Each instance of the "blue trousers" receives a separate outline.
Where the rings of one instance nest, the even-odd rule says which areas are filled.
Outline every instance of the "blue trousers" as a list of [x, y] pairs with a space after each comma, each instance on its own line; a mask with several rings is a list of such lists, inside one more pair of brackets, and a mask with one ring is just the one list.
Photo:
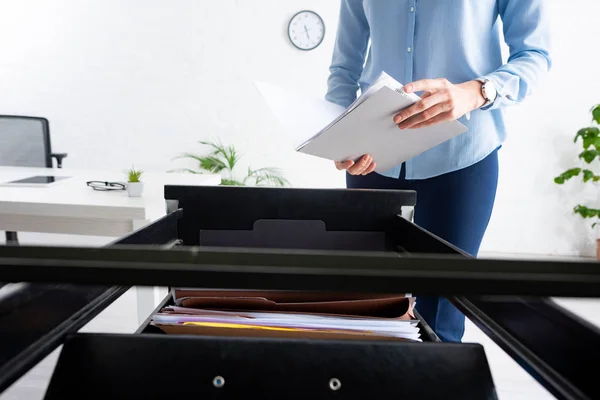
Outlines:
[[[415, 190], [417, 194], [417, 204], [415, 208], [415, 224], [438, 236], [476, 258], [493, 209], [498, 180], [498, 155], [496, 150], [483, 160], [467, 168], [424, 180], [406, 180], [403, 167], [401, 175], [398, 179], [385, 177], [376, 173], [363, 176], [354, 176], [347, 174], [347, 188]], [[448, 342], [461, 342], [464, 333], [465, 316], [446, 299], [433, 296], [421, 296], [417, 294], [416, 309], [441, 339]]]

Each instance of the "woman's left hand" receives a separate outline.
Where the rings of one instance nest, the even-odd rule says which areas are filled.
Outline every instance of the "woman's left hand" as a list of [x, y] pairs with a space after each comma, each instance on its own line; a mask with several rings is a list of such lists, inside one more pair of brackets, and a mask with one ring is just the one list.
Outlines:
[[416, 81], [405, 86], [403, 90], [408, 93], [424, 91], [420, 101], [399, 113], [394, 117], [394, 121], [400, 129], [414, 129], [432, 125], [443, 122], [456, 120], [469, 112], [479, 108], [486, 103], [482, 93], [482, 83], [475, 80], [455, 85], [444, 79], [433, 79]]

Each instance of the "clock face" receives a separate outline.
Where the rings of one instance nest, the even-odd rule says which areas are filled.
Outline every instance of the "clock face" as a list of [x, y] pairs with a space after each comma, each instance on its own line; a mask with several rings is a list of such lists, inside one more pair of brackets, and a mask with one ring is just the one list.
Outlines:
[[324, 38], [325, 34], [325, 26], [324, 22], [320, 16], [314, 12], [310, 11], [301, 11], [294, 16], [290, 21], [288, 28], [288, 33], [290, 40], [294, 46], [301, 50], [311, 50], [320, 45]]

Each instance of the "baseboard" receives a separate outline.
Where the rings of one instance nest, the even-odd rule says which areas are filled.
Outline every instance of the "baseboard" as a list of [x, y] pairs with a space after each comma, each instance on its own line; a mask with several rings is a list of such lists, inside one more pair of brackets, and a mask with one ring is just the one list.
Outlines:
[[511, 259], [540, 260], [590, 260], [595, 258], [591, 256], [565, 255], [537, 254], [531, 253], [525, 253], [491, 252], [484, 251], [479, 253], [478, 258], [487, 259]]

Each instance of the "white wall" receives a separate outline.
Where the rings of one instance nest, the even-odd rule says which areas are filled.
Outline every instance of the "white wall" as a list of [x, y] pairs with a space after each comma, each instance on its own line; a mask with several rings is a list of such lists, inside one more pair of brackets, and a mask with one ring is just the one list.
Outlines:
[[[294, 153], [282, 137], [252, 82], [262, 80], [284, 83], [320, 94], [324, 93], [336, 26], [339, 5], [337, 0], [251, 0], [182, 0], [172, 1], [150, 0], [59, 0], [55, 1], [31, 0], [14, 1], [0, 0], [0, 110], [4, 113], [45, 115], [50, 119], [55, 150], [70, 152], [66, 166], [96, 168], [127, 168], [131, 163], [148, 170], [166, 170], [188, 164], [170, 161], [183, 151], [205, 151], [196, 141], [218, 136], [225, 143], [234, 144], [245, 155], [243, 160], [255, 166], [281, 166], [295, 186], [316, 186], [343, 185], [343, 176], [332, 169], [330, 163], [316, 161]], [[287, 23], [295, 12], [307, 8], [317, 11], [327, 21], [325, 42], [313, 52], [299, 52], [287, 41]], [[240, 164], [240, 172], [246, 172], [245, 164]]]
[[[554, 46], [553, 52], [554, 66], [545, 84], [522, 105], [508, 111], [509, 139], [501, 151], [501, 175], [495, 210], [481, 251], [554, 255], [595, 255], [595, 243], [590, 220], [585, 221], [572, 213], [573, 207], [580, 202], [588, 200], [599, 205], [596, 188], [574, 182], [561, 187], [552, 182], [555, 176], [573, 166], [583, 165], [576, 157], [582, 151], [580, 142], [575, 146], [573, 139], [577, 131], [591, 122], [590, 108], [600, 102], [600, 57], [596, 51], [597, 23], [600, 12], [600, 2], [593, 0], [548, 0], [552, 6]], [[600, 168], [596, 161], [593, 166], [600, 173]]]
[[[0, 113], [42, 115], [50, 119], [55, 150], [70, 152], [65, 165], [75, 167], [125, 169], [133, 163], [144, 169], [162, 171], [187, 164], [170, 160], [183, 151], [202, 150], [196, 141], [216, 137], [239, 148], [245, 155], [242, 172], [246, 164], [282, 167], [295, 187], [341, 187], [344, 176], [333, 169], [331, 163], [293, 153], [251, 83], [257, 79], [286, 84], [323, 95], [337, 22], [339, 0], [171, 0], [52, 0], [0, 0]], [[548, 254], [575, 254], [592, 252], [589, 225], [569, 212], [577, 202], [582, 185], [556, 186], [551, 179], [577, 159], [578, 150], [571, 140], [577, 129], [588, 123], [587, 109], [600, 101], [600, 80], [592, 49], [600, 3], [595, 0], [546, 0], [552, 3], [555, 33], [554, 69], [546, 85], [522, 106], [509, 111], [510, 138], [501, 153], [501, 181], [494, 215], [482, 251]], [[285, 33], [287, 21], [297, 10], [310, 8], [322, 14], [328, 27], [324, 44], [313, 52], [301, 52], [290, 46]]]

